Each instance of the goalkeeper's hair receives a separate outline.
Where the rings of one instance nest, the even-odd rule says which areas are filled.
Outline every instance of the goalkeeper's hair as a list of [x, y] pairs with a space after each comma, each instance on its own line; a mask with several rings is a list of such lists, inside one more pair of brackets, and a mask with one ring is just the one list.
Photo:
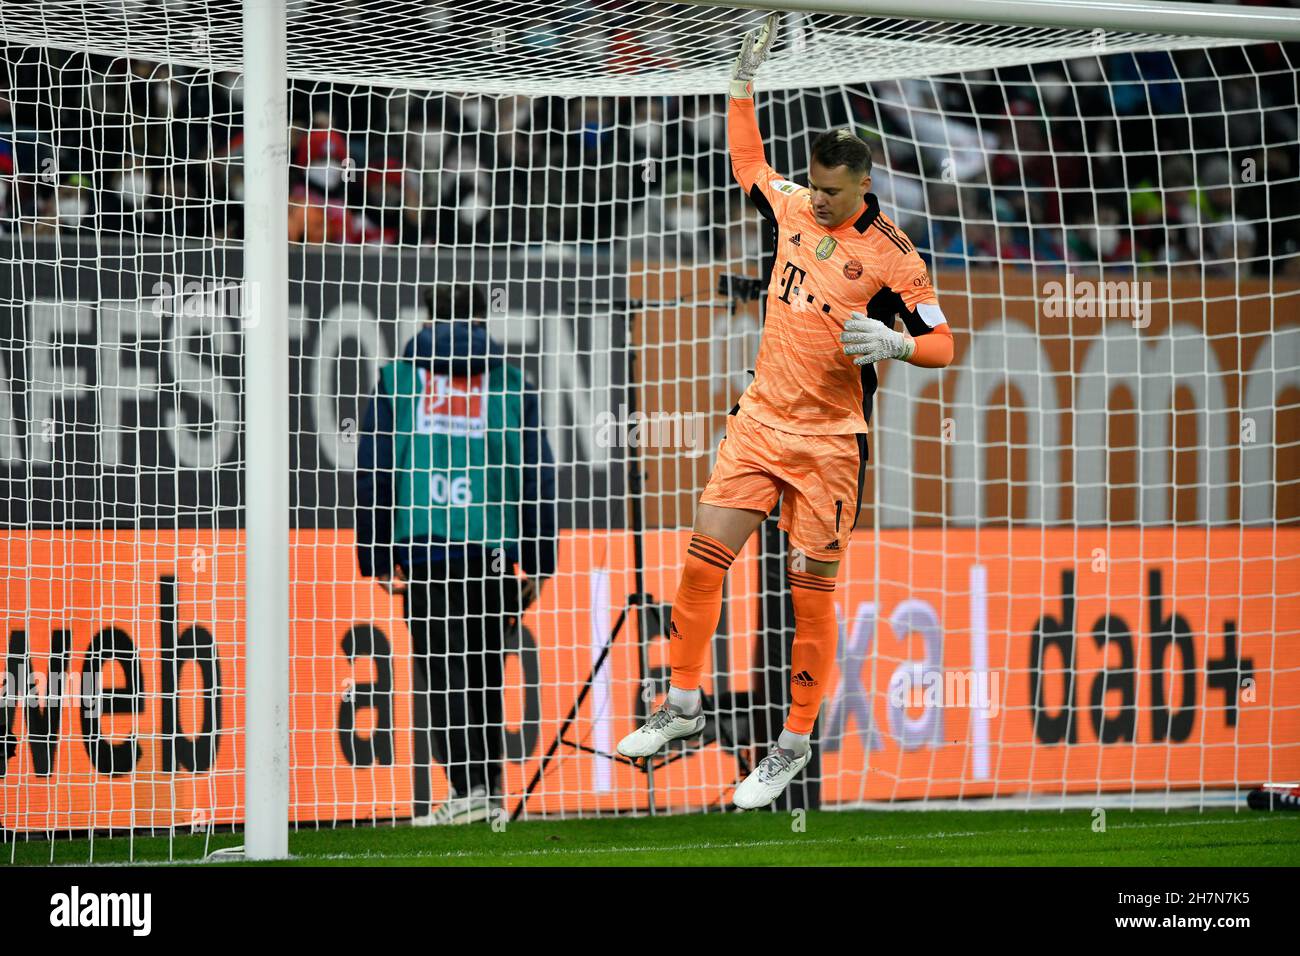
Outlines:
[[812, 147], [812, 158], [821, 165], [830, 168], [845, 166], [854, 174], [867, 175], [871, 173], [872, 163], [870, 147], [849, 128], [840, 128], [826, 131], [815, 140]]

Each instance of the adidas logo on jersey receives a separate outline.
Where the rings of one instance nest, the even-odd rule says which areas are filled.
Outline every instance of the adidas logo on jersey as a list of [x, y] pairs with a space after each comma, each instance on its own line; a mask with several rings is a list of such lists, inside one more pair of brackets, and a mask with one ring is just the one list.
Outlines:
[[790, 242], [792, 245], [799, 246], [801, 243], [800, 239], [801, 235], [800, 233], [796, 233], [791, 237]]
[[805, 670], [793, 675], [792, 681], [800, 686], [811, 687], [817, 686], [818, 682]]
[[840, 550], [840, 545], [838, 540], [834, 540], [824, 547], [828, 550]]

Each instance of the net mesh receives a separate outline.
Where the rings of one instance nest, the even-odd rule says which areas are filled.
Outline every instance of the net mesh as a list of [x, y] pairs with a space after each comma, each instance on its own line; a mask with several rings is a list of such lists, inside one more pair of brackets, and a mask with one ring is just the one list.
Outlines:
[[[545, 0], [525, 6], [507, 2], [289, 0], [287, 4], [288, 74], [297, 79], [387, 85], [396, 88], [479, 92], [512, 95], [686, 95], [723, 88], [738, 34], [757, 26], [767, 12], [680, 3], [604, 2], [600, 0]], [[805, 13], [786, 16], [786, 41], [764, 68], [764, 83], [772, 89], [910, 77], [1059, 59], [1099, 50], [1192, 49], [1229, 45], [1232, 41], [1108, 31], [960, 23]], [[133, 57], [218, 70], [242, 70], [242, 6], [237, 0], [188, 2], [46, 0], [39, 4], [7, 6], [2, 21], [4, 36], [17, 42], [118, 55], [127, 44]]]
[[[766, 283], [790, 236], [770, 231], [730, 175], [725, 118], [727, 67], [755, 12], [655, 4], [535, 4], [527, 20], [503, 5], [294, 4], [290, 7], [291, 673], [292, 818], [300, 823], [426, 819], [484, 779], [496, 791], [479, 812], [559, 815], [720, 808], [779, 731], [789, 696], [787, 549], [771, 518], [734, 564], [706, 682], [709, 722], [701, 739], [675, 745], [650, 777], [607, 755], [667, 691], [667, 624], [696, 503], [757, 353]], [[873, 192], [926, 260], [959, 348], [943, 372], [888, 362], [881, 374], [858, 526], [839, 573], [840, 640], [810, 766], [792, 792], [811, 805], [935, 805], [991, 796], [1026, 804], [1215, 805], [1256, 784], [1300, 777], [1300, 568], [1296, 540], [1300, 384], [1300, 189], [1295, 52], [1290, 46], [820, 16], [787, 15], [780, 45], [758, 78], [758, 116], [771, 166], [801, 182], [818, 132], [849, 125], [874, 148]], [[243, 283], [242, 121], [237, 4], [43, 4], [0, 11], [5, 69], [0, 119], [0, 523], [4, 540], [6, 703], [0, 711], [0, 826], [30, 836], [124, 829], [208, 833], [242, 820], [242, 424], [248, 413], [240, 336], [257, 298]], [[469, 627], [470, 583], [432, 589], [418, 613], [359, 573], [357, 477], [386, 427], [373, 420], [379, 375], [421, 332], [431, 293], [438, 316], [482, 319], [537, 419], [517, 429], [488, 416], [469, 367], [420, 378], [428, 418], [553, 457], [557, 567], [519, 626]], [[451, 509], [488, 468], [473, 465], [430, 478], [431, 511]], [[476, 701], [448, 693], [447, 663], [479, 675]], [[439, 707], [481, 707], [480, 716], [440, 715]]]

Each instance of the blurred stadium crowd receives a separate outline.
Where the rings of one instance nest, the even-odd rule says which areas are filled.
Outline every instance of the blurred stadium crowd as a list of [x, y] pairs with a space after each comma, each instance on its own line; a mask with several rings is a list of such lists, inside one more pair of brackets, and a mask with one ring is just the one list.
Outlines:
[[[800, 180], [806, 176], [809, 133], [850, 123], [876, 150], [873, 190], [939, 269], [985, 264], [1132, 263], [1156, 268], [1266, 275], [1272, 269], [1300, 279], [1300, 199], [1296, 83], [1259, 82], [1256, 74], [1289, 69], [1298, 51], [1262, 45], [1205, 52], [1118, 54], [940, 78], [765, 94], [758, 101], [771, 164]], [[725, 96], [544, 98], [463, 96], [298, 82], [291, 89], [289, 238], [296, 242], [620, 246], [634, 258], [732, 259], [759, 253], [761, 222], [731, 178], [726, 149]], [[222, 240], [242, 236], [242, 86], [238, 75], [13, 45], [4, 49], [0, 91], [0, 234], [45, 236], [91, 232]]]

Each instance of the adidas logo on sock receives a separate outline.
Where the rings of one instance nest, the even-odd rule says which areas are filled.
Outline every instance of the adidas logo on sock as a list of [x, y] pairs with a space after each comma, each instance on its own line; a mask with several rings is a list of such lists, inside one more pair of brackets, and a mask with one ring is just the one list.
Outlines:
[[674, 620], [670, 622], [670, 633], [672, 637], [681, 638], [681, 634]]
[[801, 686], [812, 687], [817, 686], [818, 682], [805, 670], [793, 676], [792, 681]]

